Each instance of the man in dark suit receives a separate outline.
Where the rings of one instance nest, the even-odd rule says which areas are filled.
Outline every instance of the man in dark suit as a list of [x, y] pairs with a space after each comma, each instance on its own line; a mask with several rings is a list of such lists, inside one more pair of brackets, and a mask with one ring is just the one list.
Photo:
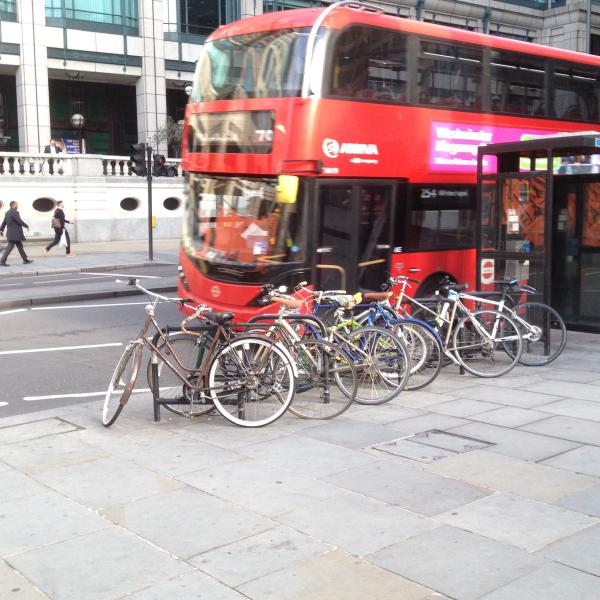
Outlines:
[[8, 244], [0, 260], [0, 266], [9, 266], [6, 262], [7, 258], [16, 245], [25, 265], [34, 262], [28, 258], [24, 250], [22, 242], [25, 238], [23, 230], [23, 227], [29, 229], [29, 227], [21, 218], [18, 211], [18, 203], [15, 201], [11, 201], [9, 210], [7, 211], [0, 227], [0, 235], [4, 235], [5, 228], [7, 231], [7, 238]]

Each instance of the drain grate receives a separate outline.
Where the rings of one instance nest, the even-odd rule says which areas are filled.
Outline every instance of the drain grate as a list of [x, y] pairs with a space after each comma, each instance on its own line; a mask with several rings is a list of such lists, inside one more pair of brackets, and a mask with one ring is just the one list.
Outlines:
[[452, 456], [487, 447], [493, 444], [483, 441], [438, 430], [431, 430], [395, 440], [372, 446], [373, 449], [393, 455], [425, 463], [431, 463]]
[[1, 427], [0, 428], [0, 445], [14, 443], [24, 441], [81, 430], [84, 428], [59, 418], [51, 418]]

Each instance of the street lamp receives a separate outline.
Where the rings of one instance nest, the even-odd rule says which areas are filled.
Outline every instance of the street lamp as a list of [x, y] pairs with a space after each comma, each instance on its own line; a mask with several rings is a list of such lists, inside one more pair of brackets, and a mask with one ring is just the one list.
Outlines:
[[78, 130], [79, 134], [79, 152], [83, 154], [82, 137], [82, 132], [85, 125], [85, 118], [82, 114], [76, 113], [71, 116], [70, 120], [71, 124], [74, 128]]

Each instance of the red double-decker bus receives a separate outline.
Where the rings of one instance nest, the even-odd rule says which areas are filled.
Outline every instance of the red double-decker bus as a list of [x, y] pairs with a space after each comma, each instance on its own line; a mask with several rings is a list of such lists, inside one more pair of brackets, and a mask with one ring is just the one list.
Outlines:
[[291, 10], [249, 18], [220, 28], [209, 37], [198, 63], [184, 127], [183, 164], [188, 183], [180, 269], [180, 292], [222, 310], [231, 310], [243, 317], [257, 310], [253, 303], [263, 283], [292, 285], [303, 279], [325, 289], [378, 289], [388, 274], [407, 273], [410, 268], [420, 268], [421, 292], [427, 295], [445, 275], [475, 284], [475, 221], [477, 148], [482, 144], [525, 139], [529, 136], [593, 129], [599, 118], [600, 61], [597, 57], [395, 17], [351, 1], [319, 9]]

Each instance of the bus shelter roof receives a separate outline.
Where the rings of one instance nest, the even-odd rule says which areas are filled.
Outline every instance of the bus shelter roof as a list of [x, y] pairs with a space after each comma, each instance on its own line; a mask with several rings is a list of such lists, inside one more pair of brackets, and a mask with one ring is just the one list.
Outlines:
[[488, 155], [517, 154], [523, 157], [546, 157], [549, 150], [553, 156], [588, 155], [600, 153], [600, 132], [592, 131], [559, 134], [546, 136], [538, 136], [531, 139], [525, 140], [484, 145], [478, 148], [478, 156]]

